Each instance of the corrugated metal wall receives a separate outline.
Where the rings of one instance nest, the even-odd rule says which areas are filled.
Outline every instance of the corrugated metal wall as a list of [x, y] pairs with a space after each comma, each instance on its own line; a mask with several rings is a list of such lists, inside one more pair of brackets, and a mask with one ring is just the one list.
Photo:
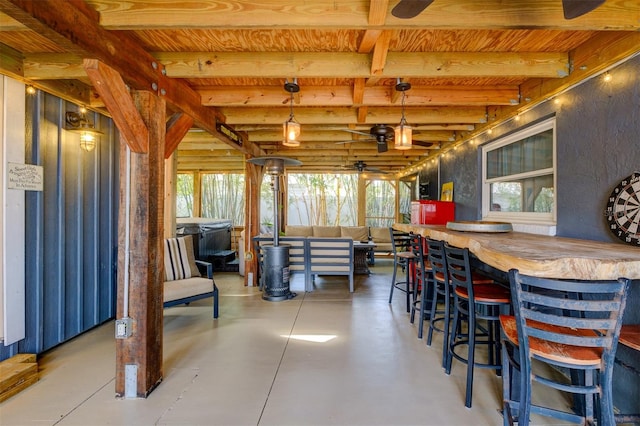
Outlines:
[[88, 113], [89, 119], [105, 134], [100, 137], [95, 151], [87, 152], [79, 147], [79, 135], [65, 130], [65, 112], [79, 110], [77, 106], [40, 91], [27, 99], [27, 122], [26, 163], [42, 165], [44, 169], [44, 192], [26, 192], [26, 338], [17, 344], [0, 348], [0, 360], [19, 352], [41, 353], [92, 328], [115, 317], [117, 248], [118, 194], [118, 143], [117, 130], [110, 119], [94, 113]]

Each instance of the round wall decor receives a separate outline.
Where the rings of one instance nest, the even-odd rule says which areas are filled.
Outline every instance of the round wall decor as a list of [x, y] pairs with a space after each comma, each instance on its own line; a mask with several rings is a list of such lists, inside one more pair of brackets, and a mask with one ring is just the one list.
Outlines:
[[615, 186], [608, 200], [606, 213], [611, 232], [624, 242], [637, 246], [640, 245], [640, 172], [635, 172]]

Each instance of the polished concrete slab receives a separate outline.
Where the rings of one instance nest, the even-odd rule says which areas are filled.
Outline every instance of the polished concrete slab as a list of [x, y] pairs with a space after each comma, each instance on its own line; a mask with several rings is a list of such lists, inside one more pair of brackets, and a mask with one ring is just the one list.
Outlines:
[[219, 320], [212, 320], [210, 300], [164, 310], [164, 381], [145, 399], [116, 399], [114, 389], [115, 364], [114, 323], [110, 322], [40, 356], [40, 382], [0, 405], [0, 425], [11, 425], [496, 425], [501, 424], [501, 381], [493, 372], [476, 370], [473, 409], [464, 408], [465, 366], [457, 362], [448, 377], [441, 368], [441, 335], [436, 334], [431, 348], [417, 338], [417, 324], [410, 325], [402, 293], [395, 293], [393, 303], [388, 303], [391, 263], [386, 259], [376, 260], [371, 276], [357, 276], [355, 292], [350, 295], [346, 277], [320, 277], [312, 293], [304, 293], [302, 277], [296, 275], [290, 287], [299, 294], [295, 299], [281, 302], [264, 301], [258, 288], [243, 286], [241, 277], [233, 273], [215, 274], [221, 295]]

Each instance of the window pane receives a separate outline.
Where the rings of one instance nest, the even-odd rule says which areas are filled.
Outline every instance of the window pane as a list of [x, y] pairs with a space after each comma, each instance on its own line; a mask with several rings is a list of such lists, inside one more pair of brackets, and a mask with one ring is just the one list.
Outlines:
[[176, 205], [176, 217], [192, 217], [193, 211], [194, 180], [193, 174], [178, 173], [177, 176]]
[[355, 226], [357, 222], [357, 174], [288, 174], [288, 214], [287, 221], [289, 225], [348, 226]]
[[490, 186], [490, 211], [516, 212], [526, 212], [547, 213], [552, 212], [554, 204], [554, 199], [553, 176], [549, 175], [506, 182], [492, 183]]
[[260, 190], [260, 233], [273, 233], [274, 212], [273, 203], [274, 205], [274, 200], [272, 176], [266, 174], [263, 178]]
[[491, 151], [487, 152], [487, 179], [508, 176], [553, 167], [553, 130], [550, 129], [545, 131]]
[[366, 192], [366, 226], [383, 227], [392, 226], [395, 221], [395, 188], [390, 181], [368, 181]]
[[221, 219], [231, 219], [234, 226], [242, 226], [244, 223], [244, 175], [240, 174], [203, 174], [201, 180], [202, 213], [202, 217]]

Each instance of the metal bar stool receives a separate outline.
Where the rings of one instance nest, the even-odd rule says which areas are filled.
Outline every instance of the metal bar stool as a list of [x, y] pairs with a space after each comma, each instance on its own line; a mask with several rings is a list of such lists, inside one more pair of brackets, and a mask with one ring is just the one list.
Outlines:
[[[409, 263], [415, 256], [409, 249], [411, 235], [408, 233], [394, 229], [391, 227], [389, 228], [393, 253], [393, 269], [389, 301], [391, 304], [393, 295], [395, 289], [406, 293], [406, 308], [407, 312], [410, 312], [411, 283]], [[401, 267], [405, 272], [405, 281], [396, 281], [397, 271], [398, 267]]]
[[[503, 315], [500, 319], [503, 336], [502, 355], [503, 361], [503, 421], [506, 426], [517, 419], [519, 426], [529, 425], [531, 413], [583, 424], [594, 424], [611, 426], [615, 424], [612, 396], [612, 381], [615, 356], [630, 280], [623, 278], [613, 281], [592, 281], [558, 280], [526, 276], [514, 269], [509, 272], [515, 316]], [[532, 403], [532, 386], [533, 382], [564, 392], [578, 396], [582, 399], [584, 409], [581, 414]], [[550, 374], [540, 367], [545, 364], [554, 369], [562, 368], [579, 377], [579, 383], [565, 379], [559, 379], [557, 374]], [[515, 372], [520, 372], [520, 384], [518, 389], [513, 389], [515, 383], [512, 379]], [[534, 359], [538, 364], [531, 366]]]
[[[474, 279], [474, 275], [470, 265], [469, 250], [452, 247], [445, 243], [445, 253], [447, 268], [453, 291], [453, 303], [454, 309], [448, 346], [445, 370], [450, 375], [453, 357], [467, 365], [467, 372], [465, 406], [470, 408], [472, 404], [473, 372], [475, 367], [495, 370], [499, 373], [501, 369], [500, 354], [500, 328], [499, 317], [501, 313], [508, 313], [510, 306], [510, 295], [508, 289], [495, 283], [488, 283], [484, 280]], [[475, 360], [475, 349], [477, 344], [486, 344], [488, 348], [488, 362], [480, 362]], [[466, 357], [455, 350], [460, 346], [467, 346]], [[462, 333], [462, 321], [466, 321], [468, 326], [466, 335]]]
[[[433, 279], [432, 300], [430, 308], [430, 319], [426, 344], [431, 347], [433, 332], [434, 330], [443, 333], [442, 357], [442, 368], [446, 367], [447, 344], [449, 337], [449, 326], [451, 319], [451, 304], [450, 287], [444, 250], [444, 242], [427, 238], [426, 240], [428, 261], [431, 267]], [[427, 303], [421, 303], [421, 311], [427, 308]], [[443, 309], [438, 309], [438, 305], [442, 299]], [[438, 323], [443, 323], [440, 327]]]
[[433, 275], [432, 270], [429, 264], [425, 259], [425, 238], [418, 234], [413, 234], [411, 240], [411, 251], [415, 256], [413, 260], [413, 294], [411, 306], [410, 324], [414, 323], [416, 311], [419, 311], [420, 322], [418, 328], [418, 338], [422, 339], [424, 327], [424, 321], [428, 316], [430, 309], [431, 295], [433, 291]]

